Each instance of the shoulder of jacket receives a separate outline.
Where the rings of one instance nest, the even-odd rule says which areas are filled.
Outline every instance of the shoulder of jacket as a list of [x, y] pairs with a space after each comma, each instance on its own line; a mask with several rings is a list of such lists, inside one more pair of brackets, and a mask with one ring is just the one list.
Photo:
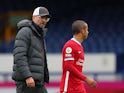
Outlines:
[[20, 29], [19, 30], [16, 36], [18, 38], [26, 38], [24, 37], [29, 38], [30, 37], [32, 33], [32, 29], [29, 27], [23, 27]]
[[31, 27], [22, 27], [21, 30], [20, 28], [18, 32], [29, 33], [33, 32], [32, 31]]

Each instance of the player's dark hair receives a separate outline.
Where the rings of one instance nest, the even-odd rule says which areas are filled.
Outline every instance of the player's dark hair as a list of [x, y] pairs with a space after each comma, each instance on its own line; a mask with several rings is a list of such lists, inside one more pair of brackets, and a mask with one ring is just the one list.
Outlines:
[[84, 21], [81, 20], [77, 20], [73, 22], [72, 25], [72, 30], [73, 34], [77, 34], [81, 32], [80, 31], [81, 29], [85, 29], [86, 28], [86, 24], [88, 24]]

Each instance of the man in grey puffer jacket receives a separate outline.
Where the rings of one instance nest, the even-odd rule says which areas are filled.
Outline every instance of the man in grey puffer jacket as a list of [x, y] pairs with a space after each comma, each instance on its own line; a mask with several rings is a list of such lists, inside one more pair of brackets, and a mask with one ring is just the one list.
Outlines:
[[30, 20], [24, 20], [20, 21], [17, 25], [19, 30], [16, 36], [15, 41], [13, 54], [14, 60], [12, 78], [16, 84], [16, 93], [47, 93], [46, 87], [45, 86], [45, 82], [48, 83], [49, 81], [49, 73], [47, 65], [46, 55], [44, 39], [45, 30], [44, 29], [46, 25], [50, 18], [49, 11], [44, 7], [37, 7], [34, 11], [32, 17], [32, 21]]

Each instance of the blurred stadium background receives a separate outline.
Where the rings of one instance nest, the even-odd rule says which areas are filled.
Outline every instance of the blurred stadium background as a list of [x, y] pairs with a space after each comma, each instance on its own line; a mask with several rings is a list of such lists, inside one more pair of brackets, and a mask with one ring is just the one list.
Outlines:
[[87, 93], [124, 93], [124, 8], [122, 0], [1, 0], [0, 7], [0, 62], [0, 93], [15, 93], [15, 87], [14, 83], [11, 79], [11, 76], [13, 60], [12, 54], [13, 50], [14, 39], [16, 34], [17, 29], [16, 25], [18, 21], [26, 18], [30, 19], [34, 8], [38, 6], [45, 6], [50, 12], [52, 18], [47, 26], [48, 30], [46, 38], [47, 51], [48, 55], [48, 64], [50, 72], [50, 82], [47, 86], [49, 93], [59, 93], [59, 84], [61, 76], [61, 51], [64, 43], [72, 37], [71, 26], [72, 22], [77, 19], [81, 19], [86, 21], [89, 25], [89, 36], [87, 40], [82, 44], [84, 46], [86, 55], [86, 61], [84, 65], [84, 73], [91, 77], [95, 78], [98, 83], [98, 88], [93, 89], [86, 85]]

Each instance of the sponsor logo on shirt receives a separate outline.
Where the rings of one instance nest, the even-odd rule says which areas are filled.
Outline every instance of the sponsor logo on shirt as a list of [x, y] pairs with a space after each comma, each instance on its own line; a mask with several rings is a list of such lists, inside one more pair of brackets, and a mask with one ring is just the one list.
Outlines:
[[78, 59], [78, 62], [77, 60], [76, 65], [78, 65], [83, 66], [84, 60], [80, 59]]

